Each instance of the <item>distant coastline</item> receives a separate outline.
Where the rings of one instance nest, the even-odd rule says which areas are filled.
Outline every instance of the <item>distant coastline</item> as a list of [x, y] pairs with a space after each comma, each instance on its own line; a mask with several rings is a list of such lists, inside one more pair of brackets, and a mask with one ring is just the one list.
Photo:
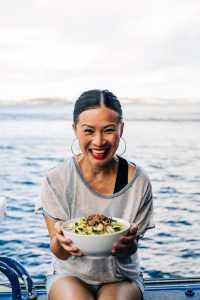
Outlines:
[[73, 103], [73, 100], [71, 100], [63, 98], [47, 98], [45, 97], [43, 98], [22, 99], [18, 100], [9, 99], [3, 100], [5, 99], [0, 99], [0, 105], [59, 105], [64, 104]]
[[[0, 105], [51, 105], [63, 105], [72, 103], [73, 105], [74, 101], [75, 100], [64, 98], [49, 97], [46, 97], [42, 98], [35, 98], [15, 100], [11, 99], [0, 99]], [[137, 98], [119, 97], [120, 100], [122, 104], [144, 104], [155, 105], [159, 104], [162, 105], [172, 103], [170, 104], [194, 103], [198, 103], [200, 102], [196, 99], [176, 99], [156, 98]]]

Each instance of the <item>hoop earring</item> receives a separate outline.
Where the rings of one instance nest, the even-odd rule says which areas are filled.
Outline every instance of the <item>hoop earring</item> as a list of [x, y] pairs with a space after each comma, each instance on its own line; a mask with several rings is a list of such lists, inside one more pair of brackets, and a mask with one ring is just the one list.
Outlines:
[[71, 151], [74, 156], [78, 156], [80, 153], [80, 152], [76, 154], [75, 153], [73, 150], [73, 147], [76, 141], [78, 141], [78, 140], [76, 137], [72, 142], [71, 147]]
[[121, 137], [120, 139], [123, 140], [124, 144], [124, 148], [123, 152], [119, 154], [117, 152], [116, 154], [120, 156], [122, 156], [126, 151], [126, 143], [125, 139]]

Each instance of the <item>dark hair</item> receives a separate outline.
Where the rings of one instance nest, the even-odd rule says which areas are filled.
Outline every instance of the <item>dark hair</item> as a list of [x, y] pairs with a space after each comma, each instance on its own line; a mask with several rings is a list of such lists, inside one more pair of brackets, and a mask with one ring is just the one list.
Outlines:
[[122, 122], [122, 112], [121, 105], [117, 97], [111, 92], [107, 90], [102, 90], [94, 89], [82, 93], [75, 103], [74, 108], [73, 116], [74, 124], [77, 124], [79, 114], [84, 111], [90, 109], [94, 109], [101, 106], [102, 104], [111, 109], [117, 112], [118, 112], [118, 122]]

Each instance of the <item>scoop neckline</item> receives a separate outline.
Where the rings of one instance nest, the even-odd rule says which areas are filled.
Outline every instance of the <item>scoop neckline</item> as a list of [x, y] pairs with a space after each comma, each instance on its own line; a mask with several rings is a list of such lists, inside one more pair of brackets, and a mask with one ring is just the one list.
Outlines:
[[136, 179], [138, 175], [138, 166], [135, 164], [134, 164], [136, 168], [135, 173], [135, 174], [131, 180], [126, 186], [116, 193], [107, 195], [106, 194], [102, 194], [97, 191], [89, 185], [87, 181], [85, 179], [83, 175], [77, 160], [77, 157], [73, 156], [73, 161], [76, 169], [80, 178], [86, 187], [95, 195], [101, 198], [105, 198], [108, 199], [117, 197], [122, 194], [127, 190], [129, 189], [129, 188], [133, 183]]

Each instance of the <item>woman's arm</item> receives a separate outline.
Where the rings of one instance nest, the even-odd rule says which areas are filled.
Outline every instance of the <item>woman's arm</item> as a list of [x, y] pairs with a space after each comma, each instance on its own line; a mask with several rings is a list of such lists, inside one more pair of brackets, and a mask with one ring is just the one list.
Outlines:
[[50, 248], [53, 254], [58, 258], [62, 260], [67, 260], [71, 255], [74, 256], [82, 256], [82, 254], [80, 250], [75, 246], [71, 245], [72, 241], [68, 238], [63, 235], [60, 222], [57, 222], [49, 218], [48, 216], [44, 215], [50, 238]]

